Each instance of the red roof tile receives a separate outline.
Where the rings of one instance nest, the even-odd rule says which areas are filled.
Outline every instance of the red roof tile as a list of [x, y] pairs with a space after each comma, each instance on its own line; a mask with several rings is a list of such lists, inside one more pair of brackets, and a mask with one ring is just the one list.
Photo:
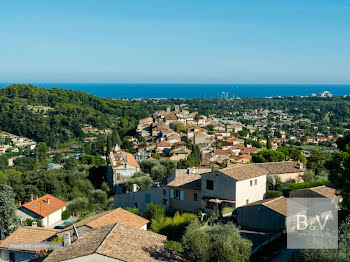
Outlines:
[[46, 195], [30, 202], [22, 205], [22, 207], [23, 207], [41, 216], [41, 217], [45, 217], [64, 207], [68, 205], [68, 203], [53, 196], [49, 194]]

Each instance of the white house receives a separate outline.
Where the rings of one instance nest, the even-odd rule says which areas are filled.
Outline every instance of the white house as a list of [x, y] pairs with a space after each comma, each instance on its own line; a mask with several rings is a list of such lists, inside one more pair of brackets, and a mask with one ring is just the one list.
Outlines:
[[30, 202], [22, 205], [17, 209], [17, 214], [23, 222], [27, 219], [36, 220], [40, 220], [43, 227], [49, 227], [54, 224], [61, 221], [62, 212], [65, 210], [68, 203], [53, 196], [49, 194], [46, 195]]

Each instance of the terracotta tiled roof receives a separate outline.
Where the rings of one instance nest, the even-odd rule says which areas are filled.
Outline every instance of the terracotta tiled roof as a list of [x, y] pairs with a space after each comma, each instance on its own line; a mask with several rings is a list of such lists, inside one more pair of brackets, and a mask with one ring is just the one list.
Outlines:
[[325, 185], [321, 186], [315, 187], [314, 188], [310, 188], [310, 190], [318, 194], [328, 198], [337, 198], [336, 191], [334, 188], [329, 187]]
[[106, 237], [111, 231], [115, 226], [113, 223], [112, 225], [108, 225], [103, 227], [98, 228], [84, 235], [69, 246], [62, 249], [58, 249], [53, 251], [44, 261], [47, 262], [57, 262], [85, 256], [93, 254], [101, 244]]
[[239, 138], [233, 137], [226, 139], [225, 142], [230, 143], [232, 143], [239, 140]]
[[265, 206], [270, 209], [285, 216], [287, 216], [287, 198], [286, 198], [282, 196], [281, 197], [266, 199], [254, 202], [244, 206], [240, 208], [242, 208], [250, 206], [254, 206], [261, 205]]
[[158, 148], [159, 147], [171, 147], [171, 146], [170, 142], [166, 141], [162, 141], [160, 142], [159, 142], [156, 144]]
[[193, 189], [199, 189], [200, 191], [201, 185], [201, 175], [195, 174], [185, 174], [181, 176], [176, 178], [171, 182], [167, 185], [173, 187], [177, 187]]
[[249, 179], [260, 176], [266, 175], [269, 173], [264, 169], [260, 168], [257, 166], [250, 164], [251, 165], [236, 164], [236, 165], [228, 167], [218, 170], [218, 172], [220, 172], [238, 181]]
[[19, 228], [15, 231], [8, 237], [0, 243], [0, 248], [8, 248], [8, 244], [10, 243], [19, 242], [41, 242], [57, 234], [61, 230], [47, 229], [48, 228], [34, 227], [25, 226]]
[[119, 223], [115, 225], [110, 225], [98, 228], [80, 238], [68, 247], [58, 250], [53, 251], [44, 261], [47, 262], [68, 260], [89, 255], [96, 253], [110, 258], [114, 258], [120, 261], [158, 261], [156, 254], [161, 255], [166, 237], [152, 232], [135, 228], [124, 224]]
[[257, 163], [253, 164], [268, 171], [270, 175], [271, 174], [275, 174], [294, 173], [302, 172], [305, 170], [300, 168], [297, 162], [291, 161], [284, 161], [280, 162], [275, 162]]
[[235, 160], [239, 162], [241, 161], [250, 162], [252, 159], [252, 155], [244, 154], [246, 155], [241, 155], [235, 158]]
[[285, 216], [287, 216], [287, 198], [286, 198], [282, 196], [265, 202], [261, 204]]
[[[128, 225], [132, 226], [136, 228], [139, 228], [143, 226], [149, 222], [150, 221], [146, 219], [121, 208], [117, 208], [117, 209], [112, 210], [91, 216], [87, 218], [76, 223], [75, 224], [76, 227], [87, 226], [91, 228], [97, 228], [99, 227], [117, 223], [119, 222]], [[73, 228], [71, 226], [67, 228], [64, 230], [69, 230]]]
[[246, 147], [242, 149], [241, 148], [241, 153], [246, 154], [248, 154], [258, 152], [258, 149], [255, 147]]
[[53, 196], [49, 194], [46, 195], [30, 202], [22, 205], [22, 207], [23, 207], [41, 216], [41, 217], [45, 217], [53, 213], [58, 210], [59, 210], [68, 205], [68, 203]]
[[215, 149], [214, 151], [214, 155], [231, 155], [232, 153], [233, 152], [229, 149], [223, 150], [225, 149]]
[[169, 120], [177, 120], [177, 117], [174, 115], [168, 115], [164, 117], [166, 118], [164, 119]]
[[[116, 168], [125, 165], [126, 161], [126, 157], [128, 159], [127, 164], [134, 167], [139, 168], [139, 166], [134, 156], [130, 153], [119, 151], [120, 152], [116, 152], [109, 155], [110, 163], [111, 163], [113, 168]], [[113, 162], [113, 158], [114, 156], [114, 160]]]

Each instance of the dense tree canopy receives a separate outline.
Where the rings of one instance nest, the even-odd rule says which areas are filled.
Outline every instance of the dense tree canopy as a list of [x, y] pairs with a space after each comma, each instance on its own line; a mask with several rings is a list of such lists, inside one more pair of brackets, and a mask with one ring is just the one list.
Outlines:
[[340, 192], [340, 194], [343, 198], [343, 206], [348, 209], [350, 209], [350, 133], [338, 141], [337, 142], [340, 151], [334, 154], [331, 161], [328, 162], [327, 165], [330, 170], [330, 174], [329, 178], [332, 183]]
[[[84, 125], [90, 125], [99, 129], [114, 128], [123, 136], [133, 132], [138, 120], [147, 117], [153, 112], [162, 106], [139, 101], [126, 101], [114, 99], [100, 98], [80, 91], [64, 90], [55, 88], [47, 89], [36, 87], [29, 85], [16, 84], [0, 89], [0, 130], [1, 130], [33, 139], [38, 142], [45, 142], [51, 147], [56, 147], [58, 144], [67, 142], [71, 139], [81, 139], [85, 136], [82, 130]], [[116, 134], [113, 138], [117, 139]]]

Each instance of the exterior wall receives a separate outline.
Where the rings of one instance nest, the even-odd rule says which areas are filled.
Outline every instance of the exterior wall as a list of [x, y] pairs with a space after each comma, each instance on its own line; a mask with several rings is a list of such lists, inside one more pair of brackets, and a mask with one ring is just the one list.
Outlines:
[[282, 231], [286, 228], [285, 223], [285, 217], [282, 215], [262, 205], [257, 205], [255, 206], [247, 206], [241, 207], [237, 209], [237, 224], [243, 229], [257, 231], [261, 232], [276, 233]]
[[4, 249], [0, 249], [0, 261], [10, 261], [9, 258], [10, 253], [13, 252], [15, 255], [15, 261], [18, 262], [22, 261], [26, 261], [30, 260], [33, 256], [34, 254], [30, 252], [13, 251], [11, 250]]
[[124, 208], [131, 207], [135, 207], [137, 204], [137, 208], [142, 212], [146, 211], [148, 203], [153, 203], [160, 204], [167, 210], [169, 207], [169, 196], [168, 187], [164, 186], [164, 187], [151, 188], [151, 189], [135, 192], [122, 194], [118, 194], [114, 196], [114, 207], [116, 208], [120, 207]]
[[66, 207], [61, 208], [63, 209], [58, 210], [46, 217], [46, 223], [42, 225], [44, 225], [44, 227], [48, 227], [62, 220], [62, 213], [65, 209], [66, 211]]
[[42, 226], [44, 227], [48, 227], [62, 220], [61, 217], [62, 212], [67, 209], [64, 207], [61, 209], [56, 211], [48, 216], [43, 218], [37, 214], [23, 207], [20, 207], [22, 208], [17, 209], [16, 213], [22, 220], [23, 224], [24, 223], [26, 219], [33, 219], [31, 220], [37, 219], [41, 220]]
[[[189, 189], [177, 187], [169, 187], [170, 196], [170, 200], [169, 207], [180, 211], [181, 212], [190, 212], [194, 213], [201, 209], [201, 194], [200, 190]], [[172, 195], [171, 190], [179, 190], [184, 192], [183, 195], [183, 199], [178, 199], [172, 198]], [[195, 192], [197, 195], [197, 200], [194, 200], [194, 196]]]
[[[236, 207], [238, 207], [264, 199], [266, 195], [267, 191], [267, 176], [265, 175], [241, 181], [237, 181], [236, 186]], [[249, 185], [252, 180], [252, 186]], [[255, 185], [255, 181], [257, 181], [257, 185]], [[248, 199], [248, 203], [247, 202]]]
[[72, 262], [79, 262], [83, 261], [84, 262], [112, 262], [110, 261], [117, 262], [121, 262], [123, 261], [113, 258], [109, 257], [94, 253], [94, 254], [89, 255], [72, 259], [66, 260], [63, 261]]
[[[202, 174], [201, 179], [201, 207], [206, 213], [213, 210], [207, 207], [207, 200], [202, 198], [215, 198], [236, 201], [236, 181], [232, 178], [225, 175], [219, 172], [212, 172], [210, 173]], [[206, 189], [206, 180], [212, 180], [214, 184], [213, 190]]]
[[140, 170], [140, 169], [133, 166], [128, 165], [126, 166], [127, 167], [123, 166], [116, 168], [111, 168], [113, 167], [109, 164], [108, 163], [107, 172], [107, 180], [110, 187], [112, 188], [113, 192], [117, 192], [117, 185], [118, 183], [117, 178], [117, 174], [119, 173], [121, 177], [130, 177]]

